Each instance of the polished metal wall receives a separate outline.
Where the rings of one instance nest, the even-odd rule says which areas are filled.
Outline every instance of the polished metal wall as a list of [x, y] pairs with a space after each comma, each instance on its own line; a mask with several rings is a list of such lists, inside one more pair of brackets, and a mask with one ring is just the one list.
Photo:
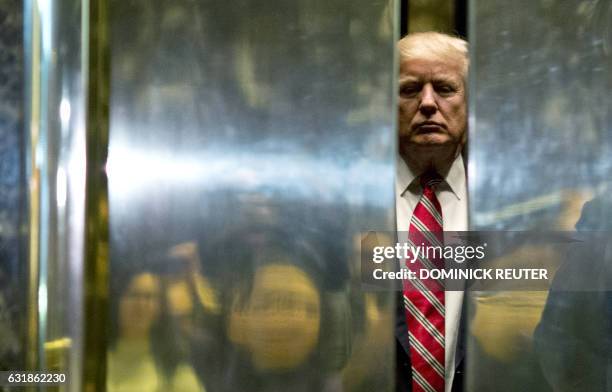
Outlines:
[[[471, 46], [469, 183], [471, 229], [536, 230], [609, 230], [611, 213], [610, 192], [612, 138], [610, 100], [612, 57], [612, 5], [606, 1], [474, 1], [470, 3], [470, 41]], [[563, 291], [562, 283], [591, 276], [595, 288], [599, 279], [610, 279], [599, 260], [573, 260], [568, 254], [554, 254], [544, 245], [530, 244], [511, 253], [515, 264], [533, 265], [551, 259], [564, 266], [556, 273], [550, 292], [474, 293], [470, 301], [468, 390], [525, 391], [610, 390], [610, 352], [612, 302], [605, 292], [580, 293]]]
[[9, 16], [0, 20], [0, 78], [2, 82], [0, 86], [0, 370], [23, 369], [25, 365], [26, 346], [26, 335], [23, 330], [27, 324], [27, 284], [28, 280], [27, 257], [28, 234], [27, 223], [27, 196], [25, 135], [22, 127], [24, 111], [23, 98], [24, 91], [23, 62], [24, 43], [22, 34], [23, 24], [23, 4], [18, 1], [7, 1], [0, 3], [0, 14]]
[[26, 147], [30, 190], [29, 221], [30, 258], [28, 267], [31, 271], [30, 293], [35, 302], [29, 304], [29, 310], [35, 313], [29, 321], [37, 330], [38, 344], [30, 348], [37, 353], [35, 361], [29, 364], [29, 368], [64, 372], [69, 376], [63, 390], [81, 390], [81, 377], [83, 358], [83, 307], [84, 287], [83, 283], [85, 226], [86, 129], [88, 34], [87, 3], [78, 1], [62, 2], [48, 2], [26, 1], [24, 12], [27, 92], [25, 96], [26, 112], [25, 125], [29, 143]]
[[28, 260], [21, 260], [29, 278], [25, 284], [28, 318], [21, 327], [27, 342], [27, 349], [24, 353], [25, 363], [21, 369], [62, 372], [68, 376], [62, 390], [80, 391], [83, 357], [83, 307], [84, 287], [83, 283], [85, 226], [86, 130], [87, 62], [87, 4], [79, 1], [60, 2], [48, 1], [24, 1], [23, 6], [24, 67], [20, 71], [24, 76], [24, 91], [23, 144], [19, 146], [19, 152], [24, 155], [24, 173], [27, 177], [28, 197], [22, 200], [27, 206], [20, 225], [28, 240]]
[[110, 291], [107, 390], [153, 390], [163, 385], [164, 390], [339, 391], [392, 390], [393, 343], [391, 293], [364, 293], [359, 289], [359, 234], [361, 230], [393, 230], [395, 130], [394, 125], [395, 66], [394, 61], [395, 2], [389, 1], [278, 1], [223, 2], [158, 1], [153, 8], [147, 1], [110, 1], [109, 11], [111, 83], [108, 173], [110, 232]]

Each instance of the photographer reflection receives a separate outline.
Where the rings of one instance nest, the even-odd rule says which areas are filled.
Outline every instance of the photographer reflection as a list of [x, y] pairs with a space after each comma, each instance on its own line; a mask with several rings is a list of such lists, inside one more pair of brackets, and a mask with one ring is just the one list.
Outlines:
[[187, 241], [174, 246], [168, 251], [163, 263], [165, 269], [164, 280], [166, 288], [165, 298], [167, 306], [172, 335], [172, 339], [175, 349], [183, 360], [190, 363], [198, 370], [197, 375], [203, 385], [207, 387], [217, 375], [219, 369], [217, 353], [219, 341], [218, 336], [220, 316], [220, 309], [217, 292], [203, 274], [198, 245], [193, 241]]
[[166, 310], [162, 299], [163, 285], [159, 275], [152, 271], [143, 269], [138, 271], [122, 271], [116, 274], [117, 279], [113, 281], [114, 286], [111, 292], [111, 321], [107, 376], [107, 390], [111, 392], [122, 392], [132, 391], [153, 392], [167, 391], [171, 392], [204, 391], [190, 367], [182, 361], [174, 346], [168, 326]]
[[612, 255], [609, 243], [612, 226], [612, 199], [609, 193], [591, 200], [584, 205], [580, 218], [576, 225], [579, 236], [583, 236], [586, 242], [576, 244], [555, 276], [540, 323], [535, 331], [535, 345], [545, 377], [555, 392], [600, 391], [612, 391]]

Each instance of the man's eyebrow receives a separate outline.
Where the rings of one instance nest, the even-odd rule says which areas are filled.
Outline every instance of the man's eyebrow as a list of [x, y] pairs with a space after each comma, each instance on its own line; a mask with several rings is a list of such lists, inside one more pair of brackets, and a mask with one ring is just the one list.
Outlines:
[[420, 81], [419, 78], [418, 78], [414, 76], [403, 76], [398, 79], [399, 84], [400, 83], [406, 83], [410, 82], [417, 83]]
[[[451, 73], [447, 74], [441, 74], [436, 75], [432, 81], [434, 83], [447, 83], [458, 84], [461, 82], [461, 78], [456, 75]], [[420, 83], [422, 82], [421, 78], [410, 75], [405, 76], [401, 76], [397, 79], [399, 84], [412, 83]]]
[[458, 83], [462, 80], [460, 78], [453, 74], [444, 74], [440, 75], [436, 75], [436, 76], [433, 80], [434, 83], [446, 83], [450, 82], [451, 83]]

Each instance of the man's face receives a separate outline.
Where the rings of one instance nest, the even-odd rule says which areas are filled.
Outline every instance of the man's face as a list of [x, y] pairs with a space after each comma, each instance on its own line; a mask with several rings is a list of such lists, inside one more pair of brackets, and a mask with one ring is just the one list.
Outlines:
[[438, 60], [413, 59], [411, 60], [402, 60], [400, 64], [399, 89], [399, 107], [398, 116], [400, 147], [422, 148], [457, 147], [464, 144], [466, 136], [465, 131], [467, 114], [465, 88], [459, 64], [447, 64]]

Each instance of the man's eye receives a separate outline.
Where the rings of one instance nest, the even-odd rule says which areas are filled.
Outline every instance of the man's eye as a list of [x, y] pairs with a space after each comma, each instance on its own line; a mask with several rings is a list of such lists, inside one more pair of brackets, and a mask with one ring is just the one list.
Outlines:
[[456, 90], [453, 86], [444, 84], [440, 85], [437, 85], [435, 88], [436, 91], [441, 94], [451, 94], [455, 92], [456, 92]]
[[404, 97], [410, 97], [415, 95], [419, 93], [420, 89], [419, 86], [413, 85], [405, 85], [400, 88], [400, 95]]

